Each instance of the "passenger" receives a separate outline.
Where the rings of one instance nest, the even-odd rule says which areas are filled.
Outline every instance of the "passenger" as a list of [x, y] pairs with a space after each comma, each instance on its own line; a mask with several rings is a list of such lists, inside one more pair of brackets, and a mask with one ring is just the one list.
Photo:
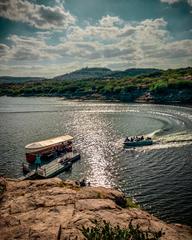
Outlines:
[[61, 155], [60, 154], [60, 151], [58, 147], [57, 146], [56, 151], [57, 156]]
[[80, 182], [80, 187], [85, 187], [86, 185], [86, 180], [84, 179], [83, 178]]
[[62, 142], [61, 147], [61, 152], [63, 153], [65, 151], [65, 147], [64, 142]]
[[144, 140], [144, 136], [142, 134], [141, 139], [142, 140]]
[[66, 147], [64, 145], [63, 152], [65, 155], [67, 151], [66, 152]]
[[37, 154], [36, 155], [35, 163], [36, 169], [37, 172], [37, 169], [41, 167], [41, 157], [39, 153]]

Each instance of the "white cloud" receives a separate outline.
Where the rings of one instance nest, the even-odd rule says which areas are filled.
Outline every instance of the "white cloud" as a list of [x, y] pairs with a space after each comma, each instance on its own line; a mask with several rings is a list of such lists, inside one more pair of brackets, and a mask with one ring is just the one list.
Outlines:
[[[0, 43], [0, 54], [3, 55], [4, 64], [11, 65], [22, 65], [22, 69], [20, 69], [23, 74], [29, 72], [34, 76], [54, 76], [76, 69], [87, 66], [101, 66], [124, 69], [131, 67], [152, 67], [167, 68], [177, 66], [185, 66], [190, 65], [192, 52], [192, 40], [187, 40], [173, 41], [167, 28], [167, 23], [163, 18], [153, 19], [147, 19], [143, 21], [133, 23], [124, 21], [116, 17], [105, 16], [93, 25], [88, 24], [84, 27], [76, 26], [69, 27], [66, 33], [65, 37], [60, 38], [60, 42], [56, 45], [50, 45], [46, 38], [52, 38], [48, 31], [42, 34], [38, 32], [34, 37], [11, 35], [8, 40], [13, 44], [9, 46]], [[35, 71], [31, 70], [30, 66], [36, 66]], [[19, 72], [15, 69], [15, 73]], [[12, 72], [14, 70], [12, 66]]]
[[3, 57], [7, 55], [8, 54], [9, 48], [8, 46], [4, 44], [0, 44], [0, 57]]
[[70, 25], [75, 23], [75, 17], [73, 16], [68, 12], [61, 6], [51, 7], [43, 5], [39, 5], [29, 2], [25, 0], [1, 0], [0, 3], [0, 16], [14, 21], [19, 21], [25, 23], [26, 23], [39, 29], [62, 29], [66, 28]]
[[106, 15], [108, 16], [104, 16], [99, 22], [100, 26], [105, 27], [111, 27], [115, 25], [120, 25], [124, 22], [117, 16], [112, 16]]
[[181, 1], [179, 0], [161, 0], [161, 2], [171, 4]]
[[191, 6], [192, 6], [192, 0], [159, 0], [164, 3], [172, 4], [183, 1], [186, 2]]
[[6, 49], [6, 54], [4, 54], [4, 59], [3, 57], [2, 61], [7, 62], [11, 61], [22, 62], [22, 64], [32, 63], [34, 61], [38, 61], [54, 59], [60, 55], [56, 55], [56, 53], [52, 54], [48, 54], [47, 49], [49, 47], [46, 43], [44, 39], [45, 38], [38, 35], [36, 36], [38, 37], [29, 37], [13, 35], [9, 35], [8, 39], [12, 44], [9, 48], [6, 44], [3, 49]]
[[8, 66], [3, 64], [0, 64], [0, 75], [3, 76], [8, 76], [6, 75], [14, 76], [18, 76], [22, 77], [24, 76], [43, 77], [54, 77], [56, 72], [59, 75], [63, 74], [63, 71], [69, 72], [75, 69], [76, 68], [80, 67], [77, 62], [72, 62], [74, 63], [56, 64], [50, 64], [48, 68], [46, 65], [35, 64], [31, 65], [24, 65], [16, 64]]

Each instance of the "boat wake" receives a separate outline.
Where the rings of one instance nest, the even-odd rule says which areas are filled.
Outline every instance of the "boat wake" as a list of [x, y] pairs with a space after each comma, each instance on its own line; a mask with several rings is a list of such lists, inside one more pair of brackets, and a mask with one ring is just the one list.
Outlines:
[[[192, 145], [192, 133], [186, 132], [185, 131], [181, 132], [174, 133], [165, 135], [162, 136], [161, 134], [167, 130], [163, 129], [158, 129], [151, 133], [145, 135], [145, 137], [151, 137], [153, 140], [153, 145], [145, 146], [134, 147], [130, 147], [125, 149], [127, 151], [133, 150], [138, 151], [148, 151], [161, 149], [172, 148], [176, 148], [188, 145]], [[123, 145], [124, 139], [121, 139], [115, 144], [117, 148], [123, 147]]]
[[148, 136], [152, 137], [153, 139], [154, 144], [150, 146], [142, 147], [141, 151], [142, 150], [152, 150], [159, 149], [172, 148], [176, 148], [188, 145], [192, 145], [192, 133], [186, 132], [185, 131], [181, 132], [174, 133], [161, 136], [157, 136], [164, 130], [160, 130], [162, 129], [154, 131], [154, 132], [147, 135]]
[[158, 129], [154, 131], [151, 133], [145, 135], [145, 137], [148, 137], [155, 138], [162, 135], [164, 133], [170, 129], [164, 128], [161, 129]]
[[192, 133], [187, 132], [183, 131], [184, 132], [179, 132], [171, 134], [165, 135], [159, 138], [159, 141], [166, 143], [170, 143], [172, 142], [177, 143], [181, 142], [179, 143], [184, 142], [192, 142]]

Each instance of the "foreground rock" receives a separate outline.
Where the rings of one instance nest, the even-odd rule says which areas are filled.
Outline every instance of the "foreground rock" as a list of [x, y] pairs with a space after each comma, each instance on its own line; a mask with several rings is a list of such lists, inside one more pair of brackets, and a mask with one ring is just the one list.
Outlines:
[[53, 179], [37, 181], [20, 181], [8, 179], [5, 181], [1, 178], [0, 187], [1, 185], [0, 216], [0, 225], [1, 239], [49, 239], [76, 239], [80, 240], [85, 238], [81, 231], [82, 227], [92, 226], [94, 218], [98, 221], [106, 220], [113, 226], [118, 225], [123, 228], [127, 227], [132, 220], [133, 226], [139, 225], [140, 229], [144, 231], [148, 230], [153, 232], [157, 232], [162, 230], [165, 234], [160, 238], [163, 240], [192, 240], [192, 232], [191, 228], [183, 225], [179, 225], [167, 224], [144, 211], [134, 208], [124, 208], [126, 202], [123, 193], [116, 190], [99, 187], [85, 187], [81, 188], [73, 182], [67, 181], [64, 182], [58, 178]]

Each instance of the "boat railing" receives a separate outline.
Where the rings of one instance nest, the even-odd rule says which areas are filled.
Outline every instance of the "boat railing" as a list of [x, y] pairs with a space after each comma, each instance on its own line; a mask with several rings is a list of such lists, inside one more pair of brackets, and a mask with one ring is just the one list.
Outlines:
[[38, 174], [42, 176], [46, 176], [53, 172], [61, 169], [65, 163], [69, 162], [72, 157], [73, 159], [74, 153], [75, 152], [70, 152], [68, 153], [67, 153], [61, 157], [56, 158], [56, 159], [48, 164], [43, 166], [38, 169]]

